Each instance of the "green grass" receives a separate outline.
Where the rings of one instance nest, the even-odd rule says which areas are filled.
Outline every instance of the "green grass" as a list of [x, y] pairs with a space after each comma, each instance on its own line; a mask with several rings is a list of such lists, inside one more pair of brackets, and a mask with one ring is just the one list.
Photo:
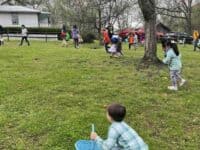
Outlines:
[[[192, 52], [192, 46], [180, 47], [183, 58], [183, 75], [189, 82], [177, 92], [173, 92], [166, 90], [169, 84], [168, 71], [167, 67], [160, 70], [154, 67], [145, 70], [137, 71], [136, 67], [139, 60], [143, 55], [143, 47], [136, 51], [124, 51], [125, 57], [118, 59], [111, 59], [105, 53], [103, 48], [97, 49], [92, 49], [93, 45], [84, 45], [78, 50], [71, 47], [67, 48], [61, 48], [59, 42], [32, 42], [30, 47], [27, 46], [19, 47], [16, 41], [13, 41], [0, 48], [0, 149], [48, 149], [56, 150], [60, 149], [73, 150], [75, 141], [89, 138], [91, 123], [95, 124], [97, 131], [102, 137], [106, 137], [107, 129], [109, 125], [106, 119], [104, 106], [114, 102], [119, 102], [126, 106], [128, 112], [126, 120], [144, 139], [152, 150], [195, 150], [200, 149], [200, 76], [200, 52]], [[160, 59], [163, 55], [161, 49], [158, 49]]]

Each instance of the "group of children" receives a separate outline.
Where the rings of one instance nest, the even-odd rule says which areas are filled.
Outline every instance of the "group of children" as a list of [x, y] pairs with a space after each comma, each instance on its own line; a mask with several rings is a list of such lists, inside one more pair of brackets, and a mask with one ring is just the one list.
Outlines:
[[[97, 143], [101, 150], [148, 150], [148, 146], [143, 140], [137, 133], [137, 132], [124, 122], [124, 119], [126, 115], [126, 108], [119, 104], [112, 104], [107, 107], [107, 119], [111, 124], [109, 128], [107, 140], [103, 140], [96, 132], [92, 132], [90, 136], [91, 140], [95, 141]], [[182, 70], [181, 55], [179, 51], [177, 44], [170, 41], [162, 41], [162, 45], [164, 52], [164, 56], [163, 63], [168, 65], [169, 68], [172, 85], [167, 88], [170, 90], [177, 91], [179, 87], [183, 86], [185, 84], [186, 80], [181, 77], [181, 68]], [[103, 29], [102, 31], [105, 48], [106, 52], [111, 54], [111, 57], [118, 57], [122, 56], [122, 39], [117, 35], [110, 35], [107, 29]], [[75, 24], [72, 29], [72, 37], [74, 41], [75, 48], [79, 48], [79, 30]], [[133, 44], [136, 50], [137, 47], [138, 39], [137, 34], [130, 33], [128, 38], [129, 40], [129, 50]], [[67, 46], [67, 42], [70, 38], [69, 32], [68, 34], [64, 24], [61, 31], [61, 37], [63, 41], [62, 45]], [[22, 37], [20, 45], [22, 45], [24, 40], [30, 45], [28, 38], [28, 31], [26, 27], [22, 24]], [[111, 42], [111, 47], [108, 46]]]
[[[109, 32], [105, 27], [102, 31], [104, 46], [105, 44], [105, 49], [107, 53], [111, 54], [111, 57], [118, 57], [123, 56], [122, 49], [122, 40], [120, 36], [112, 34], [113, 35], [109, 34]], [[111, 46], [108, 45], [111, 43]]]
[[[110, 33], [108, 29], [105, 28], [102, 30], [103, 40], [106, 52], [111, 54], [111, 57], [118, 57], [123, 56], [122, 49], [122, 38], [118, 35], [113, 35], [115, 34], [110, 35]], [[138, 35], [136, 33], [132, 32], [130, 32], [128, 36], [129, 50], [131, 50], [131, 48], [133, 45], [135, 50], [136, 50], [138, 46]], [[111, 46], [108, 45], [111, 44]]]
[[[108, 135], [106, 140], [103, 140], [97, 133], [93, 131], [90, 136], [91, 140], [95, 141], [97, 144], [100, 150], [148, 150], [148, 146], [143, 140], [137, 133], [136, 131], [124, 122], [124, 120], [126, 113], [126, 108], [123, 106], [119, 104], [112, 104], [107, 107], [107, 116], [106, 114], [107, 119], [110, 123], [111, 124], [109, 128]], [[181, 59], [181, 55], [178, 49], [178, 47], [176, 43], [172, 43], [171, 41], [162, 41], [162, 45], [164, 52], [164, 57], [163, 62], [164, 64], [168, 64], [170, 72], [171, 82], [172, 80], [172, 85], [167, 88], [170, 90], [178, 91], [178, 86], [182, 86], [185, 84], [186, 80], [181, 77], [181, 70], [182, 66]], [[114, 40], [112, 43], [115, 44]]]
[[74, 44], [75, 48], [79, 48], [80, 35], [77, 25], [74, 25], [71, 31], [71, 35], [70, 37], [70, 33], [68, 31], [67, 33], [66, 26], [67, 25], [63, 25], [61, 31], [62, 46], [68, 46], [67, 43], [70, 39], [70, 38], [71, 36], [73, 40], [74, 40]]

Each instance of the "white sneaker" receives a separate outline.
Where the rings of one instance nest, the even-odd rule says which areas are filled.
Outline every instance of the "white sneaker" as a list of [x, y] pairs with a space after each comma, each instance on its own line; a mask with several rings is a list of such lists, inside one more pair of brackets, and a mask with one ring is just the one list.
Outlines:
[[179, 89], [175, 86], [168, 86], [168, 89], [173, 91], [177, 91]]
[[186, 82], [186, 80], [184, 79], [182, 79], [179, 85], [180, 87], [184, 85]]

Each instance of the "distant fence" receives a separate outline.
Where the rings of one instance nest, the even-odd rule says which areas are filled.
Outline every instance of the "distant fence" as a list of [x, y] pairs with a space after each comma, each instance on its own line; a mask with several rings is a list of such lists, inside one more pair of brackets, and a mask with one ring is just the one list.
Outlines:
[[[29, 32], [28, 37], [28, 38], [32, 39], [36, 39], [43, 40], [46, 42], [49, 40], [60, 40], [60, 33], [50, 34], [30, 34]], [[7, 33], [2, 35], [4, 36], [3, 37], [7, 38], [7, 39], [9, 42], [10, 38], [21, 38], [21, 34], [17, 33], [16, 34], [12, 33], [13, 34]]]
[[[60, 29], [58, 28], [27, 28], [28, 30], [28, 36], [29, 38], [38, 39], [44, 39], [45, 42], [46, 40], [46, 42], [50, 39], [56, 40], [60, 40], [61, 39], [60, 34]], [[4, 37], [7, 37], [7, 40], [10, 40], [10, 38], [20, 38], [21, 36], [21, 28], [19, 27], [4, 27], [2, 32]], [[68, 32], [70, 32], [69, 30]]]

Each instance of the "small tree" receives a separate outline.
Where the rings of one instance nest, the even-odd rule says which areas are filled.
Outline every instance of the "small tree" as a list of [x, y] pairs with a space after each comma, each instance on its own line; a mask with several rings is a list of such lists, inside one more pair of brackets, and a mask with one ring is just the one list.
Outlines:
[[193, 8], [192, 3], [193, 5], [194, 0], [160, 0], [156, 8], [158, 13], [164, 16], [172, 17], [178, 19], [182, 19], [184, 22], [185, 26], [185, 31], [189, 34], [193, 33], [192, 32], [192, 14]]

